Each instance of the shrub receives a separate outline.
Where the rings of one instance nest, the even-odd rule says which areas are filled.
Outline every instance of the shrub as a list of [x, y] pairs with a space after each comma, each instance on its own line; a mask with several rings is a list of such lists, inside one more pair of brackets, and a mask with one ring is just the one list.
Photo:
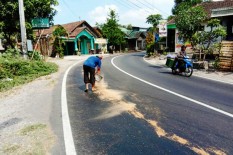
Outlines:
[[[47, 75], [51, 73], [55, 72], [58, 70], [58, 66], [55, 64], [42, 61], [32, 61], [28, 60], [11, 58], [7, 58], [7, 59], [2, 57], [1, 59], [0, 57], [0, 91], [8, 90], [9, 89], [15, 86], [17, 86], [31, 81], [41, 76]], [[12, 80], [5, 80], [9, 78]]]
[[[42, 55], [37, 51], [28, 51], [28, 55], [29, 59], [34, 60], [42, 60]], [[32, 57], [33, 55], [33, 59]]]
[[148, 44], [146, 47], [147, 55], [149, 56], [153, 55], [154, 51], [154, 43], [150, 43], [152, 44]]
[[21, 53], [20, 55], [20, 50], [15, 48], [16, 49], [12, 48], [9, 48], [11, 49], [7, 49], [1, 56], [1, 57], [6, 58], [16, 58], [20, 57]]
[[220, 67], [220, 59], [217, 57], [216, 57], [214, 62], [213, 65], [214, 69], [219, 69]]

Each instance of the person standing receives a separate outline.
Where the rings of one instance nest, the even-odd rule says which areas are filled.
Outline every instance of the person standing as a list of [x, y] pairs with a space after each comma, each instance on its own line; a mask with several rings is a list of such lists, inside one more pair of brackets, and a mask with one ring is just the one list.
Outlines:
[[92, 91], [95, 90], [95, 73], [100, 74], [101, 65], [101, 61], [103, 57], [101, 56], [92, 56], [90, 57], [86, 60], [85, 61], [83, 65], [84, 75], [85, 91], [86, 92], [88, 92], [89, 85], [90, 83], [92, 87]]

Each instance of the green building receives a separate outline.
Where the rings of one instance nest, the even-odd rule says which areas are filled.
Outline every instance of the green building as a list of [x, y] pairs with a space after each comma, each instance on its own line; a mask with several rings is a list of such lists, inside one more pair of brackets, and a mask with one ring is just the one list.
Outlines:
[[[64, 51], [64, 55], [75, 55], [79, 53], [80, 54], [92, 54], [92, 52], [98, 53], [100, 46], [104, 46], [96, 42], [96, 40], [102, 37], [101, 30], [97, 28], [93, 27], [92, 27], [85, 21], [77, 21], [79, 22], [75, 22], [61, 25], [67, 31], [68, 35], [68, 37], [62, 37], [62, 38], [65, 43]], [[48, 55], [50, 55], [52, 51], [52, 44], [53, 40], [52, 35], [53, 31], [56, 29], [57, 25], [54, 26], [49, 28], [41, 31], [41, 36], [42, 44], [39, 45], [42, 46], [37, 48], [40, 49], [45, 49], [45, 51], [47, 51]]]

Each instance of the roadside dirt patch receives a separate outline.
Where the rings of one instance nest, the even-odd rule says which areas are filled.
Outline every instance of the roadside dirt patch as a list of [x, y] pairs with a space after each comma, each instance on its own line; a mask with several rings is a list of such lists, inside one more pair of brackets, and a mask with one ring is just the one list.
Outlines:
[[52, 149], [57, 142], [57, 138], [50, 126], [51, 109], [53, 104], [54, 96], [55, 86], [59, 83], [60, 77], [70, 65], [74, 64], [78, 60], [74, 61], [56, 59], [51, 59], [50, 62], [53, 62], [60, 66], [58, 72], [45, 76], [39, 78], [31, 82], [17, 87], [5, 92], [0, 92], [0, 154], [13, 154], [11, 155], [20, 154], [50, 154]]
[[43, 124], [31, 124], [33, 125], [26, 126], [15, 133], [12, 133], [6, 137], [5, 142], [3, 146], [0, 151], [0, 154], [9, 154], [15, 155], [15, 154], [19, 155], [30, 154], [49, 154], [50, 150], [54, 144], [55, 142], [55, 138], [51, 130], [47, 125]]

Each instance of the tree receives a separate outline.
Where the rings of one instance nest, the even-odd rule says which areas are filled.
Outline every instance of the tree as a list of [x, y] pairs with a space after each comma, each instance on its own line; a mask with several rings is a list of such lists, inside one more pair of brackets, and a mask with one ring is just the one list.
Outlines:
[[[4, 32], [3, 33], [3, 37], [7, 40], [6, 41], [5, 45], [10, 47], [13, 48], [17, 42], [18, 39], [20, 39], [20, 28], [19, 15], [18, 0], [1, 0], [0, 3], [0, 22], [1, 20], [0, 27], [0, 33]], [[27, 36], [29, 39], [33, 39], [33, 32], [31, 24], [31, 20], [36, 17], [47, 18], [49, 18], [51, 23], [50, 24], [54, 23], [53, 22], [53, 18], [56, 13], [56, 10], [52, 7], [57, 5], [59, 5], [58, 4], [57, 0], [24, 0], [25, 19], [27, 32]]]
[[155, 29], [159, 23], [159, 20], [163, 19], [161, 18], [163, 17], [159, 14], [153, 14], [155, 15], [150, 15], [148, 16], [146, 21], [148, 24], [152, 24]]
[[148, 56], [149, 56], [153, 55], [151, 54], [154, 53], [154, 49], [155, 41], [154, 37], [153, 32], [149, 31], [147, 34], [146, 39], [146, 51]]
[[114, 10], [110, 10], [110, 12], [107, 19], [106, 24], [105, 22], [102, 28], [103, 35], [108, 39], [108, 43], [113, 46], [113, 48], [114, 50], [116, 45], [122, 46], [120, 45], [125, 43], [125, 38], [123, 37], [125, 37], [124, 33], [120, 30], [119, 26], [116, 12]]
[[202, 2], [204, 0], [175, 0], [175, 5], [172, 10], [173, 15], [175, 15], [179, 13], [180, 11], [188, 9], [191, 7], [196, 5]]
[[134, 27], [130, 24], [129, 24], [125, 27], [129, 30], [132, 30], [133, 28]]
[[183, 10], [178, 13], [175, 17], [176, 28], [177, 27], [179, 31], [179, 37], [183, 39], [185, 41], [183, 42], [189, 41], [193, 47], [193, 42], [192, 38], [195, 33], [200, 29], [202, 25], [201, 25], [207, 18], [207, 14], [201, 6], [195, 6], [197, 7], [192, 7], [186, 10]]
[[64, 40], [63, 42], [62, 37], [68, 37], [68, 35], [67, 31], [64, 29], [65, 28], [59, 25], [53, 32], [54, 41], [53, 46], [52, 57], [55, 57], [57, 53], [58, 54], [60, 55], [58, 56], [62, 58], [64, 55]]
[[149, 31], [146, 38], [146, 42], [147, 46], [146, 44], [147, 55], [150, 56], [152, 52], [153, 54], [154, 52], [154, 48], [157, 47], [158, 47], [158, 43], [156, 42], [155, 41], [154, 36], [158, 36], [158, 29], [157, 27], [159, 23], [159, 20], [163, 19], [161, 18], [163, 17], [159, 14], [153, 14], [155, 15], [150, 15], [147, 17], [147, 21], [146, 22], [153, 25], [152, 26], [152, 27], [149, 28]]
[[220, 51], [221, 46], [220, 45], [221, 43], [216, 43], [217, 39], [217, 38], [221, 37], [221, 42], [223, 37], [225, 37], [227, 34], [225, 28], [220, 25], [220, 20], [218, 19], [212, 19], [208, 21], [207, 25], [210, 29], [211, 30], [207, 31], [196, 32], [194, 36], [193, 35], [193, 40], [194, 40], [196, 45], [198, 45], [197, 49], [198, 48], [200, 52], [200, 56], [199, 59], [201, 59], [201, 53], [205, 53], [204, 54], [203, 60], [205, 60], [206, 54], [210, 54], [214, 52], [213, 51], [217, 49]]
[[173, 19], [174, 19], [175, 16], [173, 15], [171, 15], [167, 17], [167, 21], [169, 21]]

